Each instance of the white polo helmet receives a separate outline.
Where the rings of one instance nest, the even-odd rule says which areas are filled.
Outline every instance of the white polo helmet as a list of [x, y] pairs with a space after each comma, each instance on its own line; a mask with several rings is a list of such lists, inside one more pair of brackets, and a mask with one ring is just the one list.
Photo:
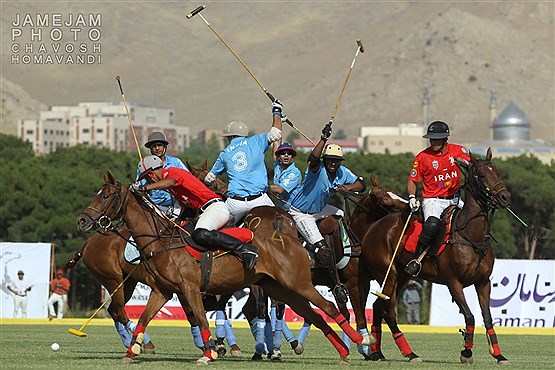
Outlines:
[[325, 159], [327, 158], [331, 159], [335, 159], [344, 160], [342, 147], [337, 144], [327, 144], [324, 149], [322, 157]]
[[230, 123], [229, 123], [223, 135], [221, 136], [225, 137], [236, 136], [247, 137], [248, 135], [248, 128], [246, 124], [240, 121], [234, 121]]
[[148, 173], [152, 171], [163, 167], [163, 163], [161, 159], [157, 156], [153, 155], [150, 155], [145, 157], [139, 162], [138, 166], [139, 176], [139, 180], [143, 179]]

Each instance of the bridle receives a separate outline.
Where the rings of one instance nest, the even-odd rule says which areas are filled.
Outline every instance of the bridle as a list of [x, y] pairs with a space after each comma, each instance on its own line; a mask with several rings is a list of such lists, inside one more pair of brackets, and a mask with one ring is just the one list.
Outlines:
[[468, 182], [467, 180], [468, 189], [474, 196], [478, 202], [487, 207], [487, 209], [495, 209], [499, 207], [498, 197], [499, 193], [508, 190], [499, 179], [491, 188], [481, 180], [480, 169], [485, 166], [493, 167], [491, 161], [487, 160], [482, 160], [481, 163], [471, 163], [468, 169]]
[[[128, 200], [129, 192], [127, 192], [125, 197], [122, 201], [122, 183], [117, 180], [115, 184], [109, 183], [105, 183], [102, 188], [103, 189], [107, 186], [115, 189], [115, 193], [111, 197], [111, 201], [105, 205], [104, 209], [100, 210], [90, 205], [81, 213], [87, 217], [100, 228], [105, 231], [114, 229], [118, 225], [123, 222], [124, 211]], [[106, 213], [109, 211], [114, 216], [110, 216]], [[93, 215], [91, 215], [89, 211], [92, 211]], [[103, 197], [108, 198], [107, 196], [103, 195]]]

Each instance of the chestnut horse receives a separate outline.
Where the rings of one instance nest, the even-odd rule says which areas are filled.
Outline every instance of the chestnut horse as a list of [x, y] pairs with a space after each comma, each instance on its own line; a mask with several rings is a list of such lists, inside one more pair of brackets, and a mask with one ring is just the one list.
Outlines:
[[[66, 271], [73, 268], [78, 261], [82, 258], [89, 271], [107, 290], [111, 294], [116, 290], [107, 309], [116, 326], [121, 325], [126, 328], [130, 320], [124, 307], [131, 297], [138, 282], [148, 285], [157, 290], [155, 279], [149, 279], [148, 271], [142, 266], [136, 266], [125, 260], [124, 253], [127, 241], [131, 235], [126, 228], [120, 227], [108, 233], [97, 232], [87, 239], [83, 246], [65, 266]], [[230, 295], [220, 297], [210, 297], [204, 301], [206, 310], [224, 310]], [[227, 192], [227, 183], [217, 179], [210, 188], [215, 191], [223, 194]], [[150, 341], [145, 341], [143, 348], [145, 353], [155, 353], [154, 344]], [[237, 345], [233, 345], [231, 349], [232, 356], [240, 357], [242, 351]], [[217, 343], [216, 350], [221, 357], [226, 352], [224, 344]], [[197, 326], [193, 316], [190, 320], [192, 326]], [[187, 166], [192, 167], [187, 161]], [[118, 288], [123, 281], [122, 287]], [[119, 237], [115, 232], [120, 233]]]
[[[370, 179], [372, 186], [371, 190], [363, 196], [347, 192], [340, 192], [346, 199], [354, 204], [354, 208], [347, 220], [354, 235], [360, 241], [372, 223], [392, 212], [403, 210], [407, 207], [407, 201], [400, 198], [387, 189], [381, 188], [375, 177], [371, 175]], [[338, 270], [340, 281], [347, 287], [358, 330], [363, 335], [368, 334], [365, 311], [367, 298], [369, 293], [372, 276], [364, 264], [360, 262], [359, 257], [351, 257], [344, 268]], [[337, 220], [333, 215], [325, 219], [329, 224], [336, 225], [330, 227], [334, 231], [324, 235], [329, 245], [333, 247], [336, 261], [340, 261], [344, 256], [344, 250], [339, 231], [339, 226]], [[263, 318], [267, 311], [267, 298], [260, 298], [251, 293], [242, 311], [249, 321], [256, 316]], [[332, 282], [327, 269], [315, 268], [312, 272], [312, 281], [314, 285], [324, 285], [329, 286]], [[357, 346], [358, 352], [363, 355], [366, 359], [370, 359], [371, 354], [368, 346]], [[350, 315], [346, 305], [338, 303], [339, 310], [349, 321]], [[345, 207], [345, 212], [349, 212], [348, 207]], [[356, 241], [351, 240], [351, 245]], [[302, 352], [302, 348], [298, 350]]]
[[[146, 203], [144, 197], [128, 190], [108, 172], [104, 176], [105, 183], [77, 221], [79, 230], [86, 231], [98, 228], [109, 228], [113, 223], [124, 222], [144, 255], [148, 257], [144, 262], [152, 278], [163, 288], [159, 291], [153, 290], [135, 331], [131, 345], [124, 359], [124, 363], [130, 363], [139, 352], [137, 346], [142, 343], [145, 328], [157, 312], [171, 297], [173, 293], [180, 293], [183, 298], [182, 302], [199, 322], [205, 346], [204, 356], [196, 362], [203, 365], [215, 359], [214, 344], [208, 327], [200, 292], [201, 277], [199, 265], [183, 247], [183, 243], [174, 224], [162, 218]], [[311, 283], [309, 261], [299, 241], [280, 231], [279, 225], [287, 224], [287, 212], [274, 207], [255, 207], [245, 218], [246, 225], [253, 233], [254, 238], [252, 242], [259, 250], [259, 261], [253, 270], [245, 270], [242, 263], [231, 253], [214, 260], [212, 273], [206, 291], [215, 294], [229, 294], [253, 284], [259, 285], [272, 297], [286, 303], [307, 320], [314, 323], [332, 343], [340, 355], [340, 363], [348, 362], [348, 350], [346, 346], [321, 316], [312, 309], [310, 302], [333, 318], [352, 340], [359, 344], [369, 344], [369, 336], [363, 337], [352, 328], [333, 304], [322, 297]]]
[[[439, 256], [430, 257], [425, 260], [419, 277], [435, 283], [446, 285], [464, 317], [466, 325], [464, 333], [464, 347], [459, 358], [462, 363], [473, 363], [473, 337], [475, 326], [475, 319], [465, 299], [463, 288], [473, 285], [476, 291], [481, 309], [491, 354], [496, 359], [498, 364], [509, 364], [508, 360], [502, 355], [493, 326], [489, 305], [491, 288], [490, 279], [494, 262], [494, 252], [489, 235], [495, 209], [499, 207], [506, 208], [510, 206], [511, 196], [500, 179], [499, 173], [491, 161], [491, 150], [488, 151], [485, 159], [477, 159], [471, 156], [471, 162], [458, 165], [467, 172], [464, 207], [455, 214], [446, 248]], [[383, 318], [391, 329], [392, 334], [403, 355], [412, 360], [419, 358], [412, 351], [402, 332], [397, 328], [396, 316], [397, 296], [410, 277], [403, 271], [406, 265], [415, 255], [401, 248], [394, 259], [388, 279], [383, 286], [383, 293], [392, 297], [389, 301], [379, 299], [374, 303], [372, 334], [379, 342], [371, 346], [374, 360], [384, 359], [381, 349], [381, 324]], [[368, 230], [363, 240], [363, 261], [378, 281], [382, 284], [393, 257], [393, 253], [407, 216], [399, 213], [393, 213], [373, 223]]]

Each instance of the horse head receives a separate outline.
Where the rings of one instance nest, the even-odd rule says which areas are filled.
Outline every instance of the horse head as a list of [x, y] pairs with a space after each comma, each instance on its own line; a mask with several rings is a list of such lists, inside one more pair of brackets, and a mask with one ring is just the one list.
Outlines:
[[104, 174], [104, 184], [93, 199], [90, 204], [77, 219], [78, 230], [84, 232], [99, 228], [110, 229], [113, 227], [112, 221], [119, 220], [122, 216], [124, 205], [128, 195], [127, 189], [122, 186], [121, 182], [117, 181], [109, 171]]
[[509, 207], [511, 202], [511, 195], [504, 185], [500, 178], [499, 170], [491, 163], [492, 154], [491, 149], [489, 147], [485, 159], [474, 158], [471, 154], [471, 161], [465, 166], [468, 172], [467, 187], [477, 201], [483, 205], [492, 208], [500, 207], [505, 208]]
[[[204, 183], [204, 180], [209, 170], [207, 167], [207, 160], [205, 160], [201, 166], [202, 167], [196, 168], [187, 161], [186, 160], [186, 164], [191, 173], [201, 181]], [[228, 188], [228, 184], [216, 177], [216, 180], [208, 186], [210, 190], [223, 195], [227, 193]]]

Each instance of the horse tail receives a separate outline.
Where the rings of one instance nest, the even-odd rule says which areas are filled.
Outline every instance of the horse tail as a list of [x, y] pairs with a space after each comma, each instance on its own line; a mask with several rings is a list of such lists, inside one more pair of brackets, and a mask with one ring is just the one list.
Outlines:
[[64, 268], [64, 272], [67, 273], [69, 269], [70, 270], [73, 269], [82, 256], [82, 249], [81, 249], [75, 253], [73, 258], [66, 263]]

